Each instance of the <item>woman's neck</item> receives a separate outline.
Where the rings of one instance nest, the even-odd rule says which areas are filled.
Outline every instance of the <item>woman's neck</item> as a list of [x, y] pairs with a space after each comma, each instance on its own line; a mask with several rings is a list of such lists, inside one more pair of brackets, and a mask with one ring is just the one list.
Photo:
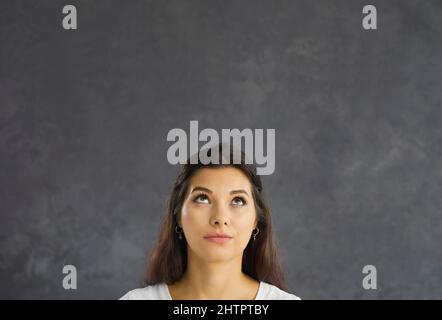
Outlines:
[[182, 278], [177, 282], [169, 286], [169, 291], [173, 299], [192, 299], [199, 300], [206, 299], [217, 300], [230, 299], [235, 300], [250, 299], [254, 299], [257, 293], [260, 283], [242, 272], [242, 257], [240, 257], [226, 261], [209, 262], [201, 260], [195, 257], [189, 257], [186, 271]]

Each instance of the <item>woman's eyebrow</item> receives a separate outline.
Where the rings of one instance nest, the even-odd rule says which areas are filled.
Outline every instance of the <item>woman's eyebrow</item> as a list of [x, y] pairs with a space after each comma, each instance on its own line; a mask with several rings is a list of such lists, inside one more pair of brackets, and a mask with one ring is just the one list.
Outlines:
[[249, 195], [246, 191], [242, 189], [237, 189], [239, 190], [233, 190], [229, 193], [232, 194], [234, 194], [243, 193], [247, 195], [248, 197]]
[[196, 186], [196, 187], [192, 189], [191, 193], [195, 192], [196, 191], [203, 191], [208, 193], [212, 193], [213, 192], [209, 189], [201, 186]]
[[[203, 191], [212, 194], [213, 192], [209, 189], [201, 186], [197, 186], [193, 188], [191, 192], [192, 193], [196, 191]], [[230, 194], [237, 194], [242, 193], [247, 195], [248, 196], [250, 195], [243, 189], [236, 189], [238, 190], [234, 190], [230, 191]]]

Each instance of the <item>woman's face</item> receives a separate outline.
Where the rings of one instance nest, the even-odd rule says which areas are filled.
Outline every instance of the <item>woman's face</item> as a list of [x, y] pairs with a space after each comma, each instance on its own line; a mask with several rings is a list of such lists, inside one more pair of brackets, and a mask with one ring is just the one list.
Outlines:
[[[200, 258], [211, 262], [229, 260], [235, 257], [241, 256], [251, 237], [252, 232], [256, 225], [256, 212], [249, 180], [241, 170], [233, 167], [224, 167], [220, 168], [201, 168], [192, 176], [182, 209], [178, 224], [182, 227], [189, 249]], [[215, 233], [222, 233], [231, 237], [230, 239], [206, 238]]]

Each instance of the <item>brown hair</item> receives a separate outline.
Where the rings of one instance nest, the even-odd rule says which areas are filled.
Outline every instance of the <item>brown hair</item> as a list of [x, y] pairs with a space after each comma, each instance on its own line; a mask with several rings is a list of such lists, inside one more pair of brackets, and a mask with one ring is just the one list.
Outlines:
[[[202, 164], [198, 156], [197, 164], [191, 164], [189, 160], [182, 167], [178, 175], [168, 198], [166, 211], [162, 223], [158, 240], [152, 251], [149, 259], [144, 282], [145, 285], [152, 285], [160, 283], [172, 284], [182, 278], [187, 266], [187, 243], [184, 238], [180, 241], [175, 230], [177, 223], [176, 216], [180, 213], [189, 185], [190, 179], [198, 169], [208, 167], [234, 167], [242, 171], [250, 181], [257, 215], [259, 232], [254, 242], [251, 238], [243, 253], [242, 268], [243, 272], [258, 281], [264, 281], [278, 287], [283, 290], [287, 290], [282, 269], [277, 255], [277, 244], [273, 236], [273, 230], [270, 212], [269, 208], [264, 198], [261, 178], [256, 173], [256, 166], [246, 163], [245, 153], [241, 152], [239, 165], [230, 160], [228, 164], [218, 163]], [[219, 155], [222, 154], [223, 145], [219, 143]], [[229, 159], [233, 160], [233, 153], [229, 151]], [[211, 151], [206, 152], [209, 156]]]

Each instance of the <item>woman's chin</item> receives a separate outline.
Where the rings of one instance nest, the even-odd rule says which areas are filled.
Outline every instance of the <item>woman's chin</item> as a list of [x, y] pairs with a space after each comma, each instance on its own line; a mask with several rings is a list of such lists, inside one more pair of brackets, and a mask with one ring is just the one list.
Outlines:
[[231, 252], [223, 251], [219, 249], [213, 249], [209, 251], [206, 251], [199, 256], [205, 261], [211, 263], [218, 262], [222, 262], [231, 260], [235, 256]]

